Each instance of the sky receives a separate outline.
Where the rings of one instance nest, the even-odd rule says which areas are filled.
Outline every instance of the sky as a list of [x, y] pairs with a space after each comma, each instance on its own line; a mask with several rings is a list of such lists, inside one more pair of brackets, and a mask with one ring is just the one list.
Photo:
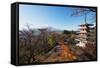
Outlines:
[[[28, 28], [25, 26], [29, 25], [31, 29], [32, 28], [41, 28], [50, 27], [55, 28], [61, 30], [76, 30], [80, 27], [77, 26], [81, 24], [84, 23], [84, 16], [80, 16], [74, 17], [76, 16], [71, 16], [71, 15], [73, 11], [71, 7], [63, 7], [51, 6], [47, 6], [33, 5], [26, 5], [20, 4], [19, 7], [19, 30], [26, 29]], [[88, 19], [87, 21], [89, 21]]]

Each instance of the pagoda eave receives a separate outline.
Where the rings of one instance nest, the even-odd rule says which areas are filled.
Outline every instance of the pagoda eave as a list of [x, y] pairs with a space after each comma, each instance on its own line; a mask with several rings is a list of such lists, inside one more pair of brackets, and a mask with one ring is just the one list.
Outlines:
[[93, 26], [93, 24], [86, 24], [88, 23], [79, 25], [80, 26]]

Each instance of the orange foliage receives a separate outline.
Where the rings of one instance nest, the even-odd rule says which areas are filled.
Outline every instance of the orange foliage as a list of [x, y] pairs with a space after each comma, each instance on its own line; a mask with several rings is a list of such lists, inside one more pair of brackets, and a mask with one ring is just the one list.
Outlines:
[[65, 61], [68, 60], [69, 61], [77, 59], [76, 58], [76, 56], [70, 49], [67, 45], [62, 44], [61, 47], [61, 51], [62, 51], [60, 55], [63, 61], [64, 59]]

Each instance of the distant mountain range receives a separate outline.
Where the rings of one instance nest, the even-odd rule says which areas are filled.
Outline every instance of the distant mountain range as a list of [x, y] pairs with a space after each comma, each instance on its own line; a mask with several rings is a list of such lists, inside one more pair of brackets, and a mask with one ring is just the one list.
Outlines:
[[[70, 30], [63, 30], [52, 27], [46, 27], [42, 28], [32, 28], [29, 30], [34, 31], [34, 35], [37, 35], [41, 33], [40, 30], [45, 30], [49, 32], [55, 32], [60, 34], [65, 31], [69, 32], [73, 32]], [[28, 32], [28, 30], [25, 29], [23, 30]], [[76, 33], [78, 31], [72, 31]], [[21, 31], [23, 31], [22, 29]]]

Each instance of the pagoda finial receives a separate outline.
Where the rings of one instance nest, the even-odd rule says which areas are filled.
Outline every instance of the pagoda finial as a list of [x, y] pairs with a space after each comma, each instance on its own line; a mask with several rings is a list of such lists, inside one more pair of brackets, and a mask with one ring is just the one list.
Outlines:
[[86, 17], [87, 19], [87, 15], [85, 13], [85, 24], [87, 24]]

